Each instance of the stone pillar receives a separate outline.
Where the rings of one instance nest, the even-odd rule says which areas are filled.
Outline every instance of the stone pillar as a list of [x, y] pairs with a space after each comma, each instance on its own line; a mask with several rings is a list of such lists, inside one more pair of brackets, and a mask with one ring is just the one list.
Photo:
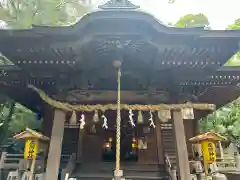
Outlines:
[[177, 110], [173, 111], [173, 127], [176, 143], [177, 161], [177, 168], [178, 172], [179, 180], [190, 180], [190, 173], [188, 157], [188, 152], [186, 142], [185, 132], [184, 127], [182, 116], [182, 114], [180, 110]]
[[62, 142], [64, 133], [65, 112], [57, 109], [54, 112], [54, 117], [53, 122], [52, 131], [49, 148], [47, 164], [45, 180], [56, 180], [58, 179], [58, 175], [60, 162], [62, 146]]

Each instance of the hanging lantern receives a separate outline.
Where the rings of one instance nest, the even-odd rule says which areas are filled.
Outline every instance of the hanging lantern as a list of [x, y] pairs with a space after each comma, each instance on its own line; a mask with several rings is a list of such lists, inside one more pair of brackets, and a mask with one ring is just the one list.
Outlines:
[[171, 114], [170, 110], [160, 110], [162, 111], [158, 111], [158, 116], [159, 120], [163, 123], [165, 123], [169, 121], [170, 118], [171, 120]]
[[76, 124], [77, 122], [77, 116], [75, 111], [73, 111], [69, 122], [71, 124]]
[[80, 129], [83, 129], [85, 125], [85, 115], [83, 114], [81, 114], [80, 125]]
[[142, 112], [140, 111], [138, 111], [138, 123], [141, 124], [144, 122]]
[[134, 115], [131, 109], [129, 111], [129, 122], [133, 128], [134, 126], [135, 128], [135, 124], [133, 118]]
[[100, 119], [99, 118], [98, 111], [96, 110], [94, 111], [93, 122], [97, 123], [97, 121], [98, 123]]

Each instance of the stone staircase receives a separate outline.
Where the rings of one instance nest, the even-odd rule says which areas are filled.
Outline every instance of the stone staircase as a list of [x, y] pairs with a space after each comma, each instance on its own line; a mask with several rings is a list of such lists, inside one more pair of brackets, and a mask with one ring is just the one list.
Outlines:
[[162, 139], [164, 150], [164, 151], [168, 156], [172, 165], [176, 165], [176, 160], [177, 162], [176, 156], [176, 152], [175, 141], [173, 129], [172, 124], [171, 122], [166, 122], [168, 123], [162, 123], [161, 126], [161, 133]]
[[70, 157], [73, 153], [77, 153], [78, 143], [79, 129], [75, 128], [65, 128], [64, 130], [64, 134], [62, 146], [62, 153], [60, 163], [60, 167], [61, 169], [65, 168], [67, 163], [68, 163]]
[[71, 155], [72, 153], [76, 153], [78, 147], [78, 143], [79, 129], [77, 128], [65, 128], [64, 130], [64, 134], [62, 146], [62, 154], [67, 155]]
[[[125, 179], [138, 180], [142, 179], [143, 180], [148, 180], [152, 179], [157, 180], [166, 180], [170, 179], [165, 169], [164, 165], [143, 165], [136, 163], [122, 163], [121, 166], [122, 171], [123, 169], [123, 174]], [[113, 174], [115, 167], [115, 163], [113, 162], [100, 162], [98, 163], [84, 163], [80, 165], [78, 165], [71, 176], [72, 178], [76, 178], [78, 180], [91, 180], [95, 179], [104, 180], [110, 180], [113, 178]]]

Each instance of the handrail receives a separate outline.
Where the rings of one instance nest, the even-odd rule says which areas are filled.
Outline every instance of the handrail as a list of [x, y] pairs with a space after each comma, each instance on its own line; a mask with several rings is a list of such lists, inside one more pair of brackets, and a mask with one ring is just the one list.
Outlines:
[[166, 152], [164, 156], [165, 158], [165, 164], [167, 169], [166, 169], [169, 175], [170, 175], [170, 179], [173, 180], [177, 180], [176, 169], [175, 170], [171, 163], [169, 156], [168, 156]]
[[170, 177], [171, 177], [171, 168], [172, 166], [169, 158], [167, 154], [165, 152], [164, 156], [166, 168], [166, 170]]
[[169, 158], [167, 154], [165, 152], [165, 163], [167, 166], [167, 167], [171, 169], [172, 166]]
[[75, 168], [76, 164], [76, 155], [74, 152], [70, 157], [68, 162], [66, 166], [62, 171], [62, 175], [61, 173], [62, 179], [65, 179], [65, 177], [67, 174], [70, 175], [71, 175], [71, 174]]
[[4, 163], [6, 156], [7, 153], [6, 152], [2, 152], [0, 162], [0, 169], [3, 169], [4, 165]]
[[9, 154], [6, 152], [2, 152], [2, 154], [0, 162], [0, 169], [18, 169], [19, 167], [20, 162], [24, 155], [22, 154]]

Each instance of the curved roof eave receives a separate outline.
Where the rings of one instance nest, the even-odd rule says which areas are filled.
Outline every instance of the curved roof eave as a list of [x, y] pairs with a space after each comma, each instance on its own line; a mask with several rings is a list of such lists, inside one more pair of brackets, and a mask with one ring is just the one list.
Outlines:
[[99, 10], [87, 14], [82, 17], [77, 23], [69, 26], [47, 26], [35, 25], [30, 29], [19, 30], [5, 29], [0, 29], [0, 38], [13, 37], [25, 37], [29, 38], [33, 37], [54, 36], [52, 37], [67, 35], [75, 35], [81, 33], [81, 30], [86, 27], [90, 23], [102, 19], [107, 19], [105, 20], [114, 19], [128, 19], [144, 21], [153, 27], [157, 32], [161, 33], [179, 35], [190, 35], [197, 36], [205, 38], [240, 38], [240, 30], [206, 30], [203, 28], [189, 28], [169, 27], [163, 24], [151, 15], [145, 12], [137, 10]]

